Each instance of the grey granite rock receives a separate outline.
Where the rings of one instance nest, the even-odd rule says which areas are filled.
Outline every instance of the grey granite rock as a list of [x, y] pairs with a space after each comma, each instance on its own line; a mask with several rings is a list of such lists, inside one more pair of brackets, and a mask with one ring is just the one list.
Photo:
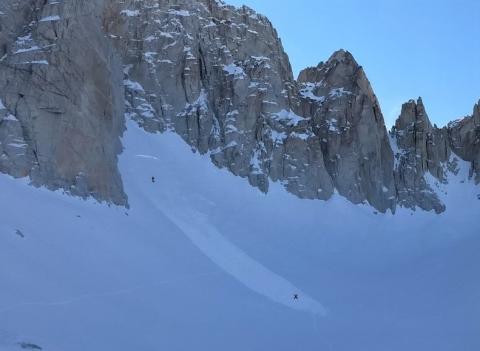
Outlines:
[[388, 209], [395, 210], [395, 189], [393, 173], [393, 156], [380, 106], [363, 69], [348, 51], [340, 50], [331, 56], [327, 62], [301, 72], [298, 79], [302, 101], [302, 109], [312, 117], [312, 127], [321, 144], [327, 169], [339, 193], [355, 203], [367, 201], [376, 208], [382, 211]]
[[480, 100], [474, 107], [473, 114], [462, 119], [449, 123], [448, 128], [449, 139], [452, 150], [464, 160], [470, 162], [471, 162], [471, 175], [475, 180], [477, 184], [480, 183]]
[[122, 150], [120, 138], [124, 128], [124, 117], [133, 120], [148, 132], [176, 131], [195, 152], [208, 154], [214, 164], [244, 178], [264, 192], [268, 191], [270, 182], [279, 182], [291, 193], [302, 198], [329, 199], [335, 191], [355, 203], [368, 203], [380, 211], [395, 210], [397, 205], [441, 212], [445, 208], [427, 182], [429, 175], [442, 182], [447, 182], [446, 171], [453, 169], [451, 151], [472, 164], [472, 174], [480, 182], [479, 134], [480, 116], [478, 104], [472, 116], [441, 129], [431, 125], [421, 101], [406, 103], [389, 140], [380, 106], [363, 69], [348, 51], [339, 50], [326, 62], [302, 71], [296, 81], [276, 31], [268, 19], [247, 7], [235, 8], [217, 0], [146, 0], [140, 1], [88, 0], [66, 1], [19, 0], [0, 2], [0, 171], [18, 177], [29, 176], [34, 185], [44, 185], [51, 189], [62, 189], [74, 195], [91, 196], [125, 206], [127, 202], [117, 164], [117, 156]]
[[0, 94], [7, 116], [15, 116], [7, 121], [3, 120], [0, 127], [1, 143], [12, 146], [11, 139], [23, 140], [24, 148], [22, 158], [12, 158], [12, 153], [4, 144], [3, 151], [4, 160], [1, 170], [16, 176], [30, 176], [33, 184], [46, 186], [52, 189], [62, 189], [74, 195], [93, 196], [100, 200], [107, 200], [119, 204], [127, 204], [117, 166], [117, 154], [121, 151], [120, 136], [124, 128], [123, 117], [124, 101], [122, 66], [119, 56], [115, 55], [111, 41], [105, 37], [101, 15], [106, 2], [99, 0], [94, 1], [80, 0], [60, 2], [36, 1], [1, 2], [0, 11], [4, 14], [0, 18], [3, 30], [0, 39], [4, 55], [0, 64]]
[[446, 166], [450, 159], [450, 149], [448, 145], [448, 136], [446, 128], [440, 129], [431, 125], [421, 98], [417, 102], [411, 100], [403, 105], [401, 113], [392, 131], [392, 144], [395, 150], [395, 175], [398, 203], [404, 207], [413, 208], [417, 206], [425, 210], [435, 210], [438, 214], [446, 209], [441, 202], [434, 190], [429, 184], [425, 176], [427, 172], [440, 181], [446, 182]]
[[6, 110], [1, 101], [0, 102], [0, 172], [9, 174], [15, 177], [23, 177], [28, 176], [34, 161], [34, 156], [25, 139], [20, 121], [13, 115]]

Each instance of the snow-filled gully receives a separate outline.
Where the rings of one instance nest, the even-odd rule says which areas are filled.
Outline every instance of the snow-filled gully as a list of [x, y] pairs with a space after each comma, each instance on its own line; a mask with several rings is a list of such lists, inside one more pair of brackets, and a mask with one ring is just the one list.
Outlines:
[[[132, 200], [132, 208], [135, 207], [135, 202], [146, 204], [153, 210], [166, 217], [173, 224], [206, 256], [221, 269], [233, 277], [246, 287], [270, 300], [295, 310], [311, 313], [316, 316], [325, 316], [327, 312], [324, 306], [292, 283], [264, 266], [228, 240], [213, 224], [209, 223], [208, 217], [198, 209], [202, 206], [192, 206], [189, 199], [176, 192], [175, 187], [171, 184], [166, 187], [161, 186], [156, 188], [158, 192], [153, 194], [150, 186], [145, 187], [144, 181], [138, 182], [138, 173], [131, 176], [126, 176], [127, 188], [130, 188], [130, 193], [140, 197]], [[147, 134], [130, 120], [124, 140], [127, 145], [127, 149], [132, 156], [128, 169], [137, 169], [143, 173], [160, 168], [159, 162], [166, 165], [171, 161], [160, 158], [153, 150], [165, 148], [165, 145], [156, 145], [155, 141], [158, 142], [169, 136], [168, 133], [160, 138]], [[132, 166], [141, 160], [140, 166]], [[162, 178], [157, 181], [162, 184]], [[136, 143], [129, 143], [133, 139]], [[178, 151], [174, 147], [171, 151]], [[146, 138], [151, 142], [145, 142]], [[193, 153], [189, 156], [194, 158]], [[298, 294], [298, 298], [293, 297]]]
[[[216, 228], [209, 224], [205, 215], [197, 211], [183, 207], [180, 209], [163, 207], [158, 209], [171, 220], [192, 242], [198, 249], [223, 270], [247, 287], [273, 301], [293, 309], [311, 313], [315, 315], [325, 316], [327, 312], [326, 308], [320, 303], [287, 280], [264, 266], [249, 256], [223, 236]], [[299, 299], [293, 299], [296, 293]]]

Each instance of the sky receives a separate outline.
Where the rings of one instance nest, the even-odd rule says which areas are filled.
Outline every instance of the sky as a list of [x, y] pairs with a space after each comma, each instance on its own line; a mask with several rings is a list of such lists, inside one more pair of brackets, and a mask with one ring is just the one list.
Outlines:
[[474, 104], [480, 100], [480, 0], [297, 0], [293, 1], [275, 0], [225, 0], [228, 4], [239, 6], [244, 4], [267, 16], [277, 30], [291, 62], [295, 76], [303, 68], [316, 65], [321, 61], [325, 61], [335, 51], [341, 48], [348, 50], [364, 68], [380, 102], [388, 126], [392, 125], [399, 114], [402, 103], [421, 96], [432, 123], [442, 126], [450, 121], [472, 114]]

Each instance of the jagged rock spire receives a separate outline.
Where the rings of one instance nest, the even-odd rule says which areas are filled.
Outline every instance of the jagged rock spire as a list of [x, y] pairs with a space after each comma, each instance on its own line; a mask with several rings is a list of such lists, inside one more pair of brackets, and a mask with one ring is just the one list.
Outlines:
[[363, 69], [348, 51], [338, 50], [326, 62], [304, 70], [299, 74], [300, 92], [303, 99], [303, 112], [311, 113], [315, 132], [320, 138], [326, 166], [339, 193], [356, 203], [367, 201], [380, 210], [395, 209], [395, 188], [393, 178], [393, 154], [389, 145], [388, 136], [380, 106]]
[[480, 184], [480, 100], [474, 107], [472, 115], [448, 124], [448, 128], [450, 145], [453, 151], [463, 159], [471, 163], [471, 176], [474, 177], [476, 182]]
[[398, 200], [401, 205], [412, 208], [418, 206], [426, 210], [434, 210], [440, 213], [446, 208], [426, 180], [425, 175], [428, 172], [441, 181], [445, 181], [445, 164], [449, 158], [447, 131], [433, 127], [430, 121], [421, 97], [416, 100], [411, 100], [402, 105], [401, 113], [395, 124], [393, 132], [395, 147], [397, 151], [395, 156], [396, 160], [395, 175]]

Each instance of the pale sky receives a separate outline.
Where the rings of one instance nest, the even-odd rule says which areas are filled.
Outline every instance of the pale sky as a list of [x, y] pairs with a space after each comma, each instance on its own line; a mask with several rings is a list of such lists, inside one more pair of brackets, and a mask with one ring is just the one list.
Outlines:
[[400, 110], [402, 103], [412, 98], [422, 97], [432, 122], [442, 126], [451, 120], [471, 114], [475, 103], [480, 99], [480, 0], [294, 0], [225, 0], [228, 4], [239, 6], [244, 4], [269, 17], [279, 33], [296, 75], [304, 67], [316, 65], [321, 61], [325, 61], [336, 50], [342, 48], [350, 51], [365, 70], [380, 101], [387, 125], [392, 125]]

